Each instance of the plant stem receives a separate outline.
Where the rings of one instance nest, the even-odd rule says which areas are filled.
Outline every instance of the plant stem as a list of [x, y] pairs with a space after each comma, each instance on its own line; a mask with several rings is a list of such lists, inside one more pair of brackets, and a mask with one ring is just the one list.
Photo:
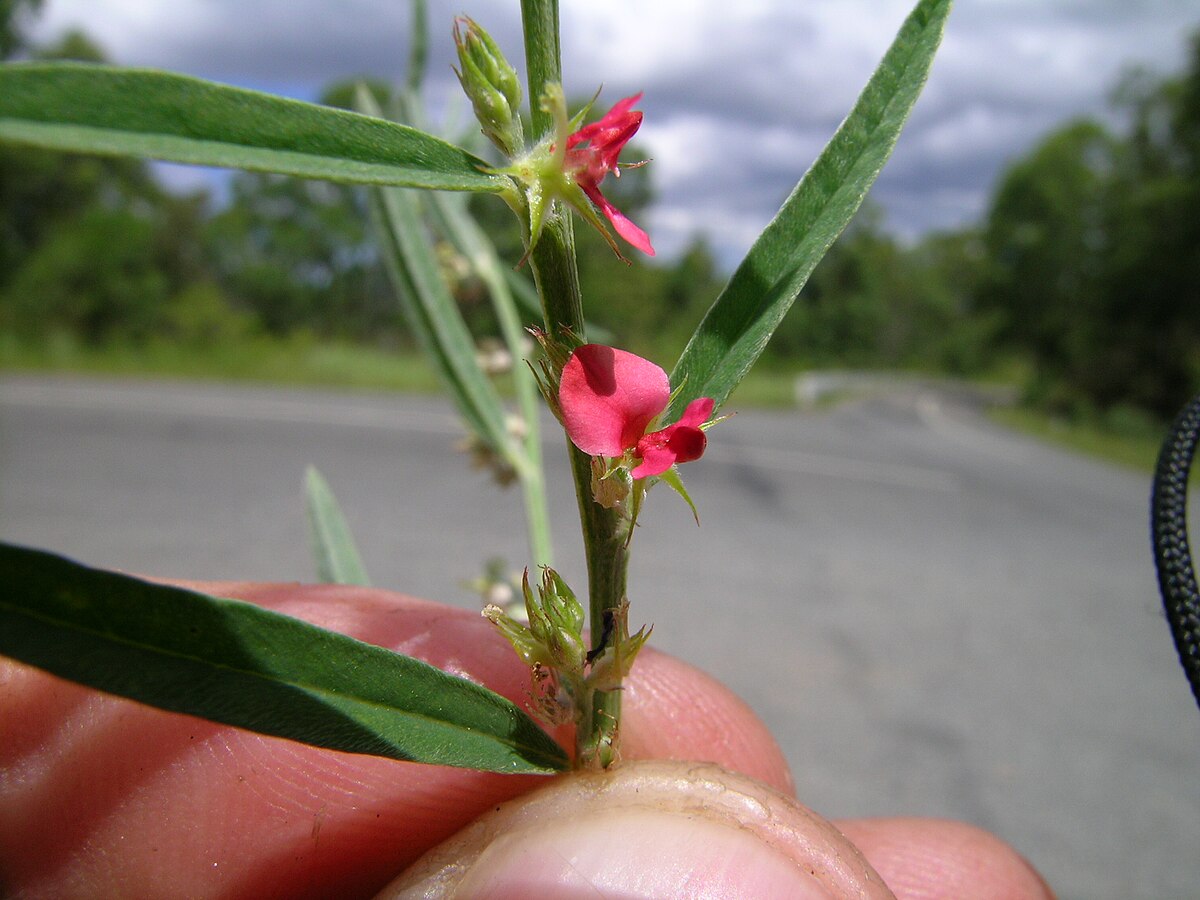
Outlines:
[[534, 143], [553, 130], [554, 123], [550, 113], [541, 109], [539, 101], [547, 84], [562, 84], [560, 52], [558, 0], [522, 0], [521, 4], [531, 116]]
[[[580, 515], [588, 575], [589, 619], [592, 641], [601, 640], [626, 596], [628, 520], [616, 510], [603, 508], [593, 500], [591, 458], [567, 442], [568, 451]], [[529, 258], [542, 304], [546, 331], [553, 336], [566, 326], [582, 339], [586, 339], [571, 220], [558, 202], [547, 216], [539, 240]], [[553, 120], [539, 103], [548, 83], [561, 83], [557, 0], [521, 0], [533, 130], [537, 139], [553, 129]], [[606, 767], [616, 758], [620, 707], [620, 690], [594, 692], [590, 709], [581, 710], [576, 735], [576, 766]]]

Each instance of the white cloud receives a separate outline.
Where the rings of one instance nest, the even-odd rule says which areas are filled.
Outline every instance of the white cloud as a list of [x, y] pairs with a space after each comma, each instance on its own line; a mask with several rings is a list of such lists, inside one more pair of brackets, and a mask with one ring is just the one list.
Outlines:
[[[568, 95], [585, 96], [604, 82], [603, 104], [642, 89], [647, 118], [637, 142], [650, 150], [659, 204], [649, 218], [657, 243], [667, 252], [703, 227], [726, 262], [734, 262], [815, 156], [852, 104], [909, 9], [909, 0], [610, 0], [605, 3], [563, 0], [561, 14]], [[1136, 62], [1167, 73], [1182, 61], [1186, 29], [1200, 24], [1193, 0], [959, 0], [926, 92], [873, 195], [888, 210], [888, 222], [911, 237], [929, 228], [964, 224], [985, 208], [988, 190], [1007, 160], [1026, 151], [1047, 130], [1075, 115], [1105, 113], [1105, 98], [1123, 68]], [[313, 98], [330, 81], [360, 73], [399, 80], [407, 57], [408, 5], [391, 0], [175, 0], [171, 4], [129, 0], [47, 0], [38, 33], [43, 37], [80, 24], [120, 63], [172, 68], [206, 77]], [[520, 27], [512, 0], [431, 0], [430, 88], [438, 93], [452, 90], [450, 20], [464, 9], [488, 28], [516, 62], [521, 58]]]

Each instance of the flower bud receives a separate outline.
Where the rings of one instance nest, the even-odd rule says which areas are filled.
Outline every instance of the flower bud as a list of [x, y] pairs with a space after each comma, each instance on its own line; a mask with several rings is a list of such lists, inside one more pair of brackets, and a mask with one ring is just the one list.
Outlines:
[[464, 90], [471, 102], [483, 132], [508, 157], [514, 157], [524, 149], [524, 137], [519, 111], [521, 100], [521, 90], [518, 76], [488, 33], [470, 18], [461, 15], [454, 20], [454, 38], [461, 70], [455, 71]]
[[566, 583], [553, 569], [546, 567], [543, 571], [543, 582], [540, 590], [542, 610], [550, 627], [548, 642], [556, 663], [560, 668], [573, 673], [582, 671], [585, 654], [582, 632], [584, 613], [582, 605]]

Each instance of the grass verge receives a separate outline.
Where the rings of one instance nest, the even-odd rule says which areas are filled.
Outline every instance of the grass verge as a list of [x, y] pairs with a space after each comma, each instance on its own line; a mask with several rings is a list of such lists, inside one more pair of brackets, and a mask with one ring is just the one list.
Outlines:
[[33, 344], [22, 343], [0, 334], [0, 371], [100, 375], [137, 378], [159, 378], [253, 382], [433, 393], [440, 388], [436, 376], [419, 354], [409, 351], [389, 351], [299, 337], [286, 339], [258, 338], [191, 346], [161, 341], [91, 347], [64, 336]]
[[[424, 393], [435, 393], [442, 389], [436, 375], [418, 352], [411, 350], [386, 351], [352, 344], [321, 341], [302, 336], [285, 339], [257, 338], [190, 346], [164, 341], [91, 347], [65, 335], [34, 343], [22, 343], [10, 335], [0, 334], [0, 371], [95, 375], [135, 378], [162, 378], [317, 386]], [[732, 400], [742, 407], [778, 408], [794, 406], [794, 376], [766, 372], [752, 374], [739, 386]], [[502, 378], [497, 386], [506, 393], [508, 386]]]
[[1025, 407], [996, 407], [990, 411], [991, 418], [999, 423], [1038, 438], [1084, 454], [1143, 472], [1153, 472], [1163, 434], [1162, 427], [1149, 421], [1113, 423], [1104, 421], [1072, 420], [1053, 416]]

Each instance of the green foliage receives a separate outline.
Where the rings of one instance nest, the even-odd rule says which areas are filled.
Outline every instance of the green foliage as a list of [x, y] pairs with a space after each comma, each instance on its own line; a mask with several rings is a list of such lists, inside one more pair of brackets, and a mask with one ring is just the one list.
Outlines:
[[213, 275], [224, 292], [268, 333], [280, 335], [307, 328], [320, 336], [372, 341], [388, 335], [394, 339], [401, 325], [397, 308], [384, 280], [366, 224], [367, 212], [362, 194], [349, 186], [254, 173], [240, 173], [230, 181], [230, 202], [204, 225], [203, 239]]
[[172, 337], [157, 337], [138, 343], [118, 338], [99, 346], [85, 344], [74, 334], [59, 331], [24, 340], [10, 331], [0, 330], [0, 370], [87, 373], [128, 377], [158, 377], [204, 380], [208, 379], [423, 393], [436, 393], [439, 382], [424, 358], [414, 351], [381, 350], [359, 344], [315, 339], [310, 332], [298, 332], [281, 339], [255, 333], [184, 343]]
[[868, 203], [815, 269], [798, 302], [776, 332], [763, 357], [774, 368], [816, 367], [910, 369], [975, 375], [989, 364], [990, 331], [973, 309], [972, 287], [978, 279], [980, 246], [977, 238], [969, 232], [949, 235], [931, 235], [913, 247], [904, 247], [881, 229], [878, 211]]
[[0, 0], [0, 60], [8, 59], [27, 46], [24, 30], [27, 17], [39, 11], [45, 0]]
[[712, 397], [719, 408], [757, 360], [816, 265], [853, 216], [889, 155], [925, 82], [950, 10], [950, 0], [922, 0], [908, 17], [851, 112], [777, 214], [756, 241], [688, 343], [670, 378], [679, 390], [665, 416], [668, 421], [678, 417], [689, 402], [700, 396]]
[[416, 129], [344, 111], [162, 72], [65, 63], [31, 63], [0, 65], [0, 138], [49, 149], [147, 157], [191, 164], [222, 166], [355, 183], [400, 185], [433, 189], [494, 192], [506, 189], [507, 179], [486, 173], [484, 162], [466, 152]]
[[5, 314], [18, 334], [44, 330], [67, 330], [78, 334], [96, 344], [119, 333], [138, 339], [146, 337], [158, 328], [172, 290], [156, 259], [156, 231], [153, 224], [124, 211], [91, 210], [60, 227], [19, 270], [6, 289]]
[[[978, 375], [1013, 357], [1031, 361], [1030, 397], [1061, 411], [1134, 407], [1165, 415], [1200, 384], [1200, 225], [1200, 52], [1193, 38], [1191, 63], [1182, 75], [1164, 81], [1144, 75], [1127, 78], [1117, 94], [1131, 124], [1119, 133], [1092, 122], [1073, 122], [1050, 135], [1002, 178], [982, 229], [928, 237], [910, 248], [896, 242], [870, 213], [861, 215], [813, 272], [791, 313], [782, 319], [762, 358], [770, 368], [783, 371], [814, 366], [900, 367]], [[67, 332], [91, 342], [172, 339], [190, 346], [249, 340], [257, 331], [395, 346], [410, 341], [365, 226], [365, 201], [353, 187], [246, 173], [230, 182], [231, 201], [213, 216], [198, 202], [164, 194], [141, 163], [110, 158], [62, 155], [5, 144], [0, 145], [0, 327], [28, 342]], [[722, 277], [701, 237], [676, 261], [615, 266], [605, 245], [583, 229], [577, 237], [579, 272], [590, 315], [611, 334], [606, 339], [658, 360], [677, 352], [718, 294]], [[498, 337], [501, 330], [484, 286], [445, 245], [437, 251], [467, 326], [476, 335]], [[506, 207], [490, 197], [471, 197], [469, 205], [504, 260], [521, 256], [520, 233]], [[652, 200], [653, 166], [606, 186], [614, 202], [637, 220]], [[94, 46], [77, 35], [42, 56], [100, 57]], [[328, 89], [322, 101], [341, 108], [352, 104], [349, 84]], [[385, 106], [393, 100], [391, 87], [375, 83], [371, 93]]]
[[1009, 169], [993, 200], [984, 238], [991, 266], [980, 292], [981, 303], [1004, 313], [1004, 337], [1033, 350], [1040, 358], [1068, 365], [1078, 328], [1086, 327], [1087, 310], [1103, 277], [1101, 261], [1106, 250], [1104, 230], [1104, 196], [1116, 165], [1117, 142], [1102, 126], [1087, 120], [1070, 125], [1046, 139], [1032, 154]]
[[425, 663], [256, 606], [92, 569], [45, 552], [0, 544], [0, 653], [108, 692], [169, 710], [335, 750], [506, 773], [549, 773], [567, 768], [565, 752], [518, 707], [494, 692]]
[[310, 465], [305, 474], [306, 513], [312, 552], [316, 563], [318, 579], [323, 583], [366, 585], [370, 582], [339, 504], [326, 480], [315, 467]]
[[[248, 606], [96, 572], [43, 553], [0, 547], [0, 651], [68, 677], [157, 706], [337, 749], [498, 771], [548, 772], [563, 767], [566, 755], [507, 700], [412, 660]], [[499, 394], [482, 370], [443, 263], [467, 256], [489, 291], [500, 330], [511, 349], [520, 342], [515, 306], [483, 235], [467, 228], [461, 201], [426, 204], [409, 187], [500, 194], [511, 184], [463, 148], [384, 119], [161, 73], [92, 66], [35, 63], [0, 67], [0, 139], [46, 149], [130, 155], [377, 186], [367, 204], [382, 236], [379, 254], [420, 343], [479, 441], [519, 473], [541, 466], [508, 426]], [[216, 339], [226, 295], [266, 330], [284, 335], [322, 314], [340, 315], [337, 284], [352, 285], [376, 267], [354, 212], [356, 197], [337, 187], [244, 174], [234, 184], [234, 202], [205, 229], [211, 255], [201, 259], [183, 250], [179, 237], [200, 234], [198, 207], [149, 193], [146, 206], [88, 204], [35, 243], [7, 288], [13, 328], [71, 331], [97, 343], [121, 335], [149, 343], [164, 332], [201, 344]], [[724, 402], [749, 371], [820, 259], [854, 214], [885, 161], [923, 85], [952, 0], [920, 0], [850, 115], [708, 310], [676, 365], [675, 410], [700, 394]], [[574, 447], [569, 452], [583, 521], [593, 635], [616, 634], [615, 662], [579, 712], [577, 757], [609, 763], [617, 742], [621, 677], [644, 635], [628, 636], [624, 616], [629, 520], [587, 499], [591, 461]], [[658, 266], [614, 271], [605, 250], [606, 274], [592, 282], [597, 303], [637, 333], [673, 336], [705, 297], [715, 274], [707, 248], [697, 243], [673, 272]], [[889, 352], [900, 352], [877, 298], [894, 291], [895, 247], [877, 240], [824, 277], [844, 293], [852, 286], [862, 302], [824, 325], [840, 344], [863, 344], [882, 330]], [[585, 334], [571, 221], [552, 214], [527, 255], [539, 287], [547, 330], [564, 325]], [[556, 0], [523, 0], [531, 97], [561, 96]], [[309, 476], [314, 544], [329, 578], [365, 579], [334, 500], [319, 477]], [[484, 96], [492, 136], [508, 150], [519, 122]], [[444, 256], [426, 214], [431, 207], [453, 252]], [[489, 75], [489, 90], [514, 107], [517, 95]], [[546, 108], [533, 104], [534, 135], [547, 132]], [[605, 665], [604, 638], [587, 662]], [[481, 73], [494, 63], [476, 56], [470, 62]], [[537, 213], [530, 228], [536, 239], [543, 220]]]
[[1159, 82], [1139, 79], [1125, 83], [1121, 96], [1133, 122], [1127, 136], [1115, 136], [1094, 122], [1076, 122], [1048, 136], [1034, 152], [1011, 168], [991, 204], [985, 234], [989, 265], [979, 291], [980, 304], [1002, 318], [1002, 335], [1010, 345], [1032, 356], [1036, 374], [1029, 393], [1039, 403], [1064, 412], [1133, 405], [1167, 419], [1200, 385], [1200, 215], [1200, 34], [1192, 39], [1190, 64], [1183, 76]]
[[187, 284], [169, 300], [157, 324], [156, 335], [186, 351], [235, 343], [244, 343], [256, 330], [252, 317], [232, 307], [225, 293], [210, 281], [196, 281]]

